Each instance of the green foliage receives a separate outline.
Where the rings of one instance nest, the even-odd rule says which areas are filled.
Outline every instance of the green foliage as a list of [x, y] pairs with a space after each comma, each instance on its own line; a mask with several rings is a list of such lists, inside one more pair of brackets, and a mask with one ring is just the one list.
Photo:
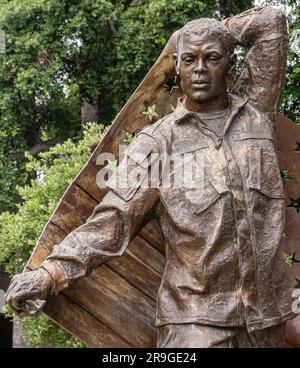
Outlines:
[[60, 328], [55, 324], [51, 322], [48, 318], [42, 315], [36, 319], [34, 319], [27, 317], [22, 320], [21, 325], [22, 331], [24, 331], [24, 337], [28, 344], [32, 347], [38, 348], [42, 347], [65, 348], [81, 348], [85, 346], [74, 337], [64, 330]]
[[245, 10], [249, 9], [254, 6], [254, 1], [252, 0], [223, 0], [219, 1], [220, 12], [222, 17], [227, 18], [234, 15], [238, 14]]
[[290, 27], [289, 31], [290, 41], [290, 46], [288, 54], [288, 59], [286, 87], [285, 87], [283, 104], [282, 105], [282, 111], [292, 120], [300, 124], [300, 46], [299, 42], [300, 36], [300, 1], [299, 0], [295, 1], [289, 1], [291, 8], [289, 19], [289, 23]]
[[289, 175], [289, 170], [284, 170], [282, 171], [281, 172], [281, 176], [283, 183], [284, 184], [286, 184], [290, 179], [291, 181], [291, 177]]
[[[25, 167], [27, 159], [23, 156], [25, 150], [37, 151], [47, 149], [53, 144], [78, 135], [81, 128], [81, 119], [80, 112], [83, 98], [100, 98], [106, 105], [110, 105], [108, 99], [110, 89], [104, 85], [101, 78], [104, 66], [111, 61], [112, 38], [108, 25], [108, 20], [114, 20], [117, 6], [106, 0], [80, 0], [71, 2], [58, 0], [18, 0], [4, 1], [0, 2], [0, 29], [6, 33], [6, 52], [0, 55], [0, 204], [0, 212], [15, 209], [15, 204], [21, 200], [15, 187], [23, 185], [30, 179], [26, 173]], [[46, 144], [45, 148], [38, 148], [41, 143]]]
[[154, 105], [150, 106], [148, 106], [148, 108], [142, 113], [147, 116], [148, 116], [149, 122], [151, 123], [153, 118], [158, 117], [158, 115], [155, 109], [156, 107], [155, 103]]
[[[14, 209], [14, 204], [20, 199], [16, 190], [16, 186], [25, 184], [28, 179], [25, 168], [26, 160], [24, 156], [24, 150], [29, 149], [37, 143], [37, 132], [42, 129], [47, 131], [50, 127], [55, 137], [60, 125], [64, 132], [67, 126], [71, 136], [75, 134], [74, 125], [81, 123], [75, 108], [73, 114], [68, 107], [68, 99], [63, 97], [63, 87], [59, 80], [60, 70], [59, 56], [48, 59], [46, 68], [46, 48], [50, 52], [56, 50], [58, 54], [62, 47], [58, 48], [59, 39], [56, 43], [53, 36], [50, 45], [50, 30], [44, 27], [43, 19], [51, 14], [44, 12], [46, 5], [46, 1], [9, 1], [0, 1], [0, 28], [5, 31], [6, 39], [6, 53], [1, 55], [0, 62], [0, 191], [0, 211]], [[48, 46], [46, 41], [48, 37]]]
[[288, 253], [283, 252], [283, 254], [286, 264], [291, 268], [294, 264], [295, 263], [300, 263], [300, 261], [296, 259], [296, 253], [295, 251], [292, 255], [286, 254]]
[[124, 137], [123, 142], [129, 144], [133, 141], [134, 137], [134, 134], [127, 132], [126, 131], [125, 138]]
[[295, 208], [296, 212], [299, 213], [300, 211], [300, 198], [296, 199], [290, 198], [290, 202], [291, 202], [288, 206], [288, 207], [292, 207]]
[[17, 188], [19, 194], [22, 199], [22, 204], [17, 204], [17, 213], [3, 212], [0, 216], [0, 264], [5, 264], [6, 270], [12, 274], [22, 271], [29, 256], [43, 228], [56, 206], [59, 200], [70, 183], [87, 160], [90, 155], [90, 147], [94, 144], [98, 143], [100, 138], [104, 131], [104, 125], [88, 124], [83, 139], [73, 143], [69, 138], [65, 143], [57, 145], [46, 152], [40, 153], [37, 158], [27, 155], [29, 161], [26, 166], [28, 173], [36, 172], [39, 174], [37, 179], [32, 179], [30, 185]]
[[[99, 141], [105, 130], [104, 125], [88, 124], [84, 133], [83, 139], [76, 142], [69, 140], [52, 148], [47, 152], [41, 153], [35, 158], [28, 154], [27, 172], [39, 172], [38, 178], [31, 180], [30, 185], [18, 188], [18, 192], [23, 202], [17, 206], [18, 210], [16, 213], [3, 212], [0, 216], [0, 264], [5, 265], [6, 270], [11, 274], [22, 271], [41, 232], [55, 208], [59, 200], [68, 186], [86, 162], [91, 153], [91, 147]], [[35, 346], [78, 346], [78, 342], [44, 317], [40, 317], [36, 320], [26, 319], [22, 324], [29, 343]]]

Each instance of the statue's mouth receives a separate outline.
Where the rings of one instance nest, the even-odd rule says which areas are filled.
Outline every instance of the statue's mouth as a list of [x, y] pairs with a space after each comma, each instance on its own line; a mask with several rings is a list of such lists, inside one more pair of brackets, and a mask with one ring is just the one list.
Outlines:
[[209, 87], [210, 83], [206, 80], [202, 79], [200, 80], [194, 81], [192, 82], [192, 86], [196, 88], [205, 88]]

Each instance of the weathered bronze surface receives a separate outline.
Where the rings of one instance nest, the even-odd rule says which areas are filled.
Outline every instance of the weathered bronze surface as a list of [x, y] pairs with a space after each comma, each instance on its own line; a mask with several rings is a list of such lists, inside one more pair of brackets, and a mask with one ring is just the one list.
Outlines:
[[[285, 198], [276, 155], [275, 118], [284, 82], [287, 42], [285, 18], [281, 11], [273, 8], [256, 8], [220, 23], [212, 20], [200, 20], [189, 23], [177, 34], [176, 67], [183, 96], [178, 102], [176, 110], [140, 132], [126, 152], [134, 169], [129, 170], [129, 186], [119, 186], [111, 179], [109, 185], [110, 191], [97, 206], [88, 221], [65, 236], [75, 226], [64, 228], [52, 218], [50, 225], [57, 244], [38, 270], [15, 276], [6, 299], [19, 312], [34, 313], [41, 308], [48, 292], [58, 293], [105, 262], [124, 253], [129, 243], [149, 219], [157, 219], [163, 232], [166, 248], [166, 263], [158, 294], [156, 324], [159, 328], [159, 345], [169, 347], [174, 343], [179, 347], [193, 335], [196, 324], [197, 336], [206, 336], [209, 330], [217, 344], [225, 328], [240, 331], [234, 335], [228, 333], [227, 346], [232, 346], [239, 335], [238, 346], [246, 346], [245, 336], [252, 341], [255, 334], [258, 346], [271, 346], [277, 340], [271, 331], [295, 315], [291, 311], [291, 294], [293, 281], [289, 276], [282, 255], [281, 240], [284, 227]], [[192, 152], [202, 154], [203, 160], [196, 168], [196, 177], [201, 176], [201, 187], [165, 187], [160, 184], [156, 187], [142, 185], [153, 163], [148, 159], [153, 152], [174, 157]], [[235, 82], [231, 94], [227, 93], [226, 80], [231, 77], [234, 64], [233, 49], [234, 41], [250, 48], [243, 69]], [[83, 284], [96, 281], [96, 285], [114, 280], [114, 272], [122, 272], [119, 265], [112, 260], [88, 278], [80, 280]], [[143, 345], [151, 344], [151, 340], [135, 341], [108, 333], [111, 345], [118, 346]], [[85, 198], [79, 185], [70, 195], [80, 195], [88, 213], [100, 198], [94, 195], [95, 201]], [[41, 256], [35, 258], [37, 264], [29, 263], [29, 268], [36, 268], [50, 251], [40, 248]], [[175, 170], [167, 171], [162, 164], [160, 178], [173, 179]], [[125, 168], [122, 162], [114, 176], [123, 181]], [[83, 223], [85, 214], [75, 213], [74, 224]], [[141, 328], [151, 329], [151, 321], [145, 316]], [[80, 298], [72, 286], [66, 294], [73, 298]], [[105, 306], [105, 293], [98, 300], [100, 316], [102, 302]], [[156, 271], [159, 277], [163, 265], [162, 261]], [[152, 286], [144, 304], [149, 303]], [[110, 318], [120, 318], [118, 311]], [[166, 58], [166, 70], [171, 60]], [[159, 60], [162, 64], [167, 51]], [[197, 338], [199, 348], [203, 339]], [[167, 325], [172, 333], [165, 333]], [[136, 303], [141, 299], [137, 292]]]

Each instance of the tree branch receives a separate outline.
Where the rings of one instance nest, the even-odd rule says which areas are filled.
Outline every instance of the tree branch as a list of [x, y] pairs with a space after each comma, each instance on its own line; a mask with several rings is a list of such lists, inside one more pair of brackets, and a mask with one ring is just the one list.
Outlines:
[[51, 139], [47, 141], [43, 141], [39, 140], [39, 142], [34, 145], [29, 151], [31, 155], [35, 155], [40, 152], [44, 152], [48, 150], [50, 148], [54, 146], [59, 143], [59, 140], [57, 139]]
[[113, 20], [110, 19], [109, 22], [109, 27], [111, 31], [114, 38], [117, 37], [117, 33]]

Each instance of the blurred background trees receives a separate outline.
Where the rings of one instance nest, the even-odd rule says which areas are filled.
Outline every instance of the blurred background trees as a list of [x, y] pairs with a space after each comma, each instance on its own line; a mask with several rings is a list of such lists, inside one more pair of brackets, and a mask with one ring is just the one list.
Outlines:
[[[201, 17], [225, 18], [257, 5], [270, 5], [281, 6], [288, 14], [291, 36], [286, 87], [282, 108], [283, 113], [300, 124], [300, 79], [299, 42], [300, 2], [289, 0], [259, 1], [243, 0], [44, 0], [0, 0], [0, 28], [6, 34], [6, 50], [0, 57], [0, 265], [5, 266], [10, 273], [21, 271], [42, 229], [64, 191], [90, 155], [92, 146], [99, 141], [105, 126], [109, 125], [156, 60], [171, 34], [190, 20]], [[78, 346], [78, 342], [43, 317], [35, 321], [29, 320], [24, 321], [24, 328], [29, 341], [35, 346]], [[90, 121], [97, 121], [104, 125], [86, 124]]]

